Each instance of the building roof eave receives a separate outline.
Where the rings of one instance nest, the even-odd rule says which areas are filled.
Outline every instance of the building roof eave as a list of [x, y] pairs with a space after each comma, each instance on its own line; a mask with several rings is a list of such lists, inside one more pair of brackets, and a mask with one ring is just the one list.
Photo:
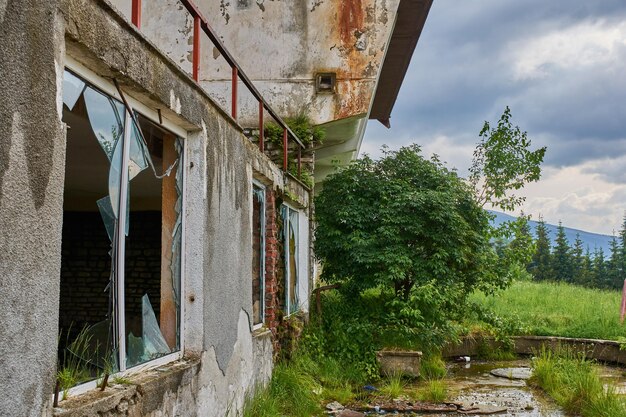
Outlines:
[[433, 0], [400, 0], [396, 20], [378, 81], [369, 118], [378, 120], [389, 129], [390, 126], [389, 119], [403, 81], [432, 4]]

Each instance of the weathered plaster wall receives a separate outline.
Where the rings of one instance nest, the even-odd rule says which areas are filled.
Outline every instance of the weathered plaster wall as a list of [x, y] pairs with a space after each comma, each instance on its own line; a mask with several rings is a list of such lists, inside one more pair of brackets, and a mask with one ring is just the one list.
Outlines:
[[56, 361], [65, 143], [65, 133], [61, 118], [61, 81], [65, 53], [103, 78], [116, 78], [129, 94], [190, 133], [186, 140], [185, 264], [184, 275], [185, 294], [183, 335], [186, 354], [191, 361], [191, 368], [172, 374], [156, 371], [137, 375], [139, 386], [118, 395], [118, 391], [95, 392], [61, 404], [56, 415], [95, 415], [100, 400], [108, 402], [100, 408], [104, 414], [142, 416], [224, 416], [242, 409], [245, 394], [251, 391], [255, 382], [268, 380], [272, 367], [272, 343], [269, 334], [251, 334], [251, 250], [250, 203], [253, 172], [276, 190], [286, 190], [303, 207], [310, 205], [308, 192], [273, 165], [241, 132], [241, 128], [210, 99], [173, 61], [166, 58], [104, 0], [61, 0], [54, 2], [0, 0], [0, 87], [4, 93], [0, 105], [0, 315], [0, 385], [6, 397], [0, 403], [0, 415], [31, 416], [50, 415]]
[[[305, 110], [317, 125], [368, 113], [378, 74], [384, 58], [385, 50], [394, 22], [399, 0], [315, 0], [288, 2], [282, 1], [243, 0], [230, 1], [197, 0], [195, 2], [228, 49], [265, 98], [283, 116], [294, 116]], [[141, 30], [185, 70], [191, 71], [192, 47], [192, 21], [178, 0], [158, 0], [143, 3]], [[223, 58], [203, 34], [202, 41], [200, 75], [201, 83], [224, 109], [231, 110], [231, 73]], [[244, 125], [255, 125], [257, 112], [256, 100], [240, 88], [239, 97], [239, 117]], [[315, 74], [321, 72], [333, 72], [337, 74], [336, 94], [315, 94]], [[123, 10], [130, 0], [116, 0]], [[172, 30], [162, 31], [164, 21], [171, 25]]]
[[0, 5], [0, 117], [0, 387], [3, 393], [0, 409], [1, 416], [41, 416], [49, 401], [54, 384], [57, 330], [58, 308], [63, 186], [65, 150], [64, 143], [65, 133], [61, 122], [60, 99], [56, 93], [61, 79], [63, 63], [63, 24], [57, 15], [57, 1], [42, 2], [34, 0], [2, 0]]
[[143, 372], [129, 377], [131, 384], [108, 389], [104, 392], [96, 390], [81, 396], [74, 397], [61, 403], [61, 408], [55, 410], [54, 417], [98, 417], [103, 415], [112, 416], [147, 417], [179, 416], [192, 417], [216, 417], [235, 416], [242, 407], [246, 395], [252, 392], [255, 384], [266, 384], [271, 376], [272, 364], [272, 347], [270, 333], [267, 332], [253, 336], [249, 330], [247, 315], [241, 311], [236, 329], [238, 336], [234, 349], [235, 353], [223, 371], [217, 366], [215, 352], [211, 349], [202, 353], [199, 357], [162, 367], [158, 370]]

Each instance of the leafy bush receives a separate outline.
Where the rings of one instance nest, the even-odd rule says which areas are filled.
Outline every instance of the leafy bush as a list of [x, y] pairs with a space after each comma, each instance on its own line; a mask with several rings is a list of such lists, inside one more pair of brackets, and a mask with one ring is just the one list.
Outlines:
[[364, 290], [375, 288], [392, 289], [398, 298], [407, 301], [412, 297], [422, 297], [421, 292], [412, 289], [430, 285], [436, 287], [444, 298], [462, 298], [475, 287], [499, 285], [499, 278], [487, 273], [488, 260], [497, 258], [488, 240], [489, 218], [486, 212], [475, 203], [473, 192], [459, 177], [436, 158], [428, 160], [422, 157], [419, 146], [413, 145], [396, 151], [383, 150], [383, 157], [375, 161], [366, 156], [327, 178], [316, 200], [316, 253], [323, 265], [322, 279], [330, 283], [342, 282], [344, 291], [356, 294]]
[[[318, 144], [322, 144], [326, 136], [326, 133], [324, 129], [318, 126], [313, 126], [309, 118], [306, 115], [302, 114], [295, 117], [285, 119], [285, 123], [304, 145], [307, 146], [313, 143]], [[283, 128], [273, 122], [267, 122], [264, 126], [264, 138], [267, 142], [279, 145], [282, 145], [283, 139]]]

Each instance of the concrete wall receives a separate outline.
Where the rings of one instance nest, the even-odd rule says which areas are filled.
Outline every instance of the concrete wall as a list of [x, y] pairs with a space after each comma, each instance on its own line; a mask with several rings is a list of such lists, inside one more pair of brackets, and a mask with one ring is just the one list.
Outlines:
[[65, 133], [61, 120], [57, 89], [62, 76], [63, 36], [62, 24], [55, 2], [4, 0], [0, 2], [0, 119], [0, 386], [3, 392], [0, 410], [1, 416], [40, 416], [47, 407], [54, 384], [58, 312], [63, 188], [65, 148]]
[[[304, 113], [316, 124], [323, 125], [326, 131], [325, 143], [316, 147], [315, 181], [317, 185], [333, 171], [337, 161], [344, 166], [356, 157], [359, 150], [390, 37], [394, 28], [400, 0], [308, 0], [304, 1], [234, 0], [230, 1], [196, 0], [195, 3], [223, 43], [266, 100], [281, 117], [294, 116]], [[193, 20], [178, 0], [143, 0], [141, 31], [187, 72], [191, 73]], [[200, 83], [226, 112], [231, 112], [232, 78], [231, 68], [206, 36], [201, 34]], [[240, 81], [238, 91], [238, 120], [246, 127], [258, 127], [258, 103]], [[333, 93], [317, 93], [315, 76], [319, 73], [336, 73], [336, 85]], [[130, 19], [130, 0], [114, 0], [115, 5]]]
[[151, 109], [160, 109], [163, 117], [187, 131], [185, 168], [185, 203], [183, 331], [184, 352], [190, 366], [178, 372], [179, 363], [163, 368], [163, 372], [140, 374], [132, 378], [138, 385], [122, 391], [108, 390], [62, 402], [56, 415], [91, 415], [98, 410], [107, 415], [190, 416], [224, 416], [241, 410], [245, 396], [259, 382], [268, 381], [272, 366], [272, 342], [269, 332], [258, 334], [251, 332], [251, 189], [253, 176], [260, 178], [278, 193], [288, 193], [305, 211], [309, 206], [309, 192], [284, 174], [243, 135], [240, 127], [211, 100], [175, 63], [164, 56], [106, 2], [101, 0], [63, 0], [47, 2], [13, 1], [0, 1], [0, 66], [3, 75], [0, 86], [6, 95], [0, 103], [0, 136], [3, 142], [0, 148], [0, 269], [2, 296], [0, 300], [0, 385], [6, 397], [0, 404], [0, 415], [33, 416], [50, 415], [56, 362], [62, 218], [65, 133], [61, 118], [61, 80], [66, 54], [102, 79], [117, 78], [125, 92]]
[[[242, 0], [227, 1], [195, 0], [196, 4], [224, 44], [269, 103], [282, 115], [296, 115], [305, 110], [317, 125], [368, 113], [370, 104], [394, 22], [399, 0], [318, 0], [296, 1]], [[143, 2], [141, 30], [187, 72], [191, 72], [193, 22], [179, 0], [152, 0]], [[224, 108], [230, 111], [231, 101], [231, 71], [225, 60], [203, 34], [200, 73], [201, 83]], [[239, 114], [245, 124], [255, 125], [258, 112], [256, 100], [246, 93], [242, 85], [239, 96], [240, 106]], [[333, 72], [337, 74], [336, 94], [315, 94], [315, 74]], [[130, 0], [113, 0], [114, 5], [130, 20]], [[165, 24], [172, 30], [162, 30]]]

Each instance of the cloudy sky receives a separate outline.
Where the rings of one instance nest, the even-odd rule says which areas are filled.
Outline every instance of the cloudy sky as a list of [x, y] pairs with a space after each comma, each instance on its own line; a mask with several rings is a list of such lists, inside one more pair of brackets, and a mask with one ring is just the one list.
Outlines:
[[562, 221], [565, 226], [607, 234], [619, 229], [626, 209], [626, 2], [622, 0], [435, 0], [392, 114], [390, 131], [374, 120], [368, 124], [362, 151], [378, 157], [380, 145], [386, 144], [393, 148], [412, 143], [421, 144], [426, 154], [436, 153], [465, 176], [481, 128], [485, 120], [495, 123], [507, 105], [511, 108], [513, 124], [527, 131], [534, 147], [548, 146], [541, 182], [527, 186], [523, 194], [528, 196], [523, 210], [536, 218], [540, 213], [549, 224]]

